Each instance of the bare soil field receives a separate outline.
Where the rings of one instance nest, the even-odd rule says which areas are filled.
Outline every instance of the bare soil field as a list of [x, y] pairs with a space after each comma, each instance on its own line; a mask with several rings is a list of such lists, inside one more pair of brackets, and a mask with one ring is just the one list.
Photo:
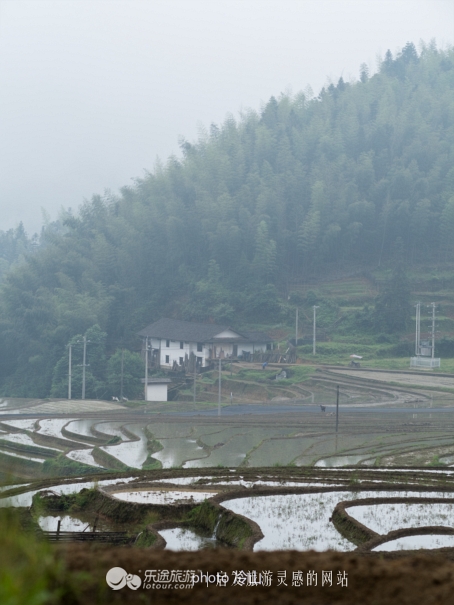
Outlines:
[[[376, 555], [362, 556], [330, 552], [324, 553], [287, 551], [277, 552], [238, 552], [227, 550], [188, 552], [155, 552], [144, 549], [92, 548], [75, 545], [58, 550], [58, 557], [63, 557], [71, 574], [82, 574], [78, 596], [72, 601], [75, 605], [128, 603], [183, 604], [192, 605], [204, 603], [212, 605], [290, 604], [305, 603], [313, 605], [452, 605], [454, 590], [454, 562], [435, 556], [404, 556], [391, 560]], [[117, 591], [109, 588], [105, 580], [107, 572], [115, 566], [144, 579], [148, 570], [154, 570], [154, 578], [161, 570], [199, 570], [209, 581], [215, 579], [219, 573], [228, 578], [227, 585], [221, 586], [203, 581], [196, 583], [193, 588], [164, 588], [162, 583], [149, 584], [143, 581], [137, 591], [125, 586]], [[253, 585], [253, 580], [265, 571], [269, 572], [270, 586]]]

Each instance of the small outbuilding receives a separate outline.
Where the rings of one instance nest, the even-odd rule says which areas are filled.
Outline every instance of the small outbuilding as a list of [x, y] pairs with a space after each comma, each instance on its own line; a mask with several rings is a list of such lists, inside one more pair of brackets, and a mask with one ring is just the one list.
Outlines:
[[[146, 401], [159, 401], [159, 402], [168, 400], [168, 384], [171, 383], [171, 380], [166, 378], [148, 378], [147, 384], [146, 395]], [[142, 383], [145, 383], [145, 379], [142, 379]]]

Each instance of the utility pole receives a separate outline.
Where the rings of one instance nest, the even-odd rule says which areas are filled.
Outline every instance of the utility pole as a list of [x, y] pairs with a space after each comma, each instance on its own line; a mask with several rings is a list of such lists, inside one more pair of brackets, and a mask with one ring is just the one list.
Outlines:
[[415, 347], [415, 355], [418, 356], [420, 355], [420, 308], [421, 304], [419, 301], [416, 305], [416, 326]]
[[434, 359], [435, 345], [435, 309], [436, 305], [433, 301], [430, 306], [432, 307], [432, 326], [431, 333], [432, 331], [431, 338], [432, 342], [431, 351], [431, 356], [432, 360]]
[[218, 398], [218, 418], [221, 414], [221, 357], [219, 357], [219, 378], [218, 383], [219, 381]]
[[123, 399], [123, 384], [124, 364], [124, 348], [122, 348], [121, 361], [121, 373], [120, 392], [120, 401], [124, 400]]
[[71, 400], [71, 395], [72, 375], [72, 343], [68, 344], [69, 352], [69, 360], [68, 379], [68, 400]]
[[295, 347], [297, 347], [298, 335], [298, 308], [296, 308], [296, 317], [295, 334]]
[[83, 363], [78, 365], [79, 368], [82, 364], [82, 394], [81, 399], [85, 401], [85, 386], [86, 382], [85, 375], [85, 368], [89, 366], [89, 364], [86, 364], [86, 346], [90, 341], [86, 339], [86, 335], [84, 335], [82, 341], [77, 341], [69, 345], [69, 369], [70, 367], [69, 374], [68, 397], [68, 399], [71, 399], [71, 348], [73, 344], [78, 344], [83, 343]]
[[337, 385], [336, 407], [336, 434], [338, 433], [338, 429], [339, 413], [339, 385]]
[[316, 353], [316, 309], [320, 307], [315, 305], [313, 307], [313, 354], [315, 357]]
[[147, 397], [148, 377], [148, 336], [146, 336], [145, 339], [145, 375], [144, 396], [144, 400], [147, 401]]
[[85, 400], [85, 383], [86, 375], [85, 377], [86, 359], [86, 346], [87, 342], [86, 335], [84, 335], [83, 338], [83, 362], [82, 367], [83, 365], [82, 378], [82, 400]]
[[197, 402], [196, 401], [196, 376], [197, 362], [197, 358], [195, 354], [194, 355], [194, 376], [193, 395], [193, 403]]

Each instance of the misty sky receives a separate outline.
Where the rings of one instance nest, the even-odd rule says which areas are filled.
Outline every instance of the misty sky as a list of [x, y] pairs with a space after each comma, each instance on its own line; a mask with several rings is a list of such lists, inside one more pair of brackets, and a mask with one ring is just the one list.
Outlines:
[[358, 77], [360, 64], [366, 61], [372, 73], [388, 48], [394, 53], [410, 41], [417, 43], [435, 38], [439, 48], [454, 44], [454, 0], [0, 0], [0, 230], [16, 226], [22, 220], [29, 234], [42, 228], [42, 207], [55, 219], [61, 206], [75, 209], [86, 199], [109, 188], [113, 192], [152, 169], [158, 155], [164, 162], [171, 153], [179, 154], [178, 139], [181, 135], [190, 140], [196, 138], [199, 127], [222, 122], [229, 111], [235, 116], [244, 108], [258, 109], [271, 95], [302, 90], [309, 84], [316, 94], [330, 77], [336, 84], [341, 74], [346, 81]]

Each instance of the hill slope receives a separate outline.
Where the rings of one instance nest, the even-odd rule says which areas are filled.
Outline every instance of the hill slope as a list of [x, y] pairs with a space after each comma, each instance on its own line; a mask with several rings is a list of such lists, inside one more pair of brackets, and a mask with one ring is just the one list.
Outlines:
[[359, 82], [331, 85], [313, 99], [301, 94], [271, 99], [260, 113], [248, 112], [237, 121], [229, 116], [221, 127], [213, 125], [196, 143], [182, 142], [183, 160], [172, 158], [132, 186], [123, 188], [120, 196], [95, 197], [74, 216], [67, 213], [59, 226], [44, 233], [41, 248], [22, 265], [8, 273], [0, 293], [0, 377], [4, 392], [45, 397], [49, 392], [53, 370], [70, 338], [96, 324], [108, 334], [108, 351], [112, 352], [120, 341], [135, 347], [135, 331], [162, 315], [222, 322], [267, 322], [282, 318], [279, 302], [314, 277], [354, 269], [381, 267], [397, 259], [411, 263], [452, 261], [454, 252], [454, 94], [454, 51], [425, 47], [419, 56], [411, 43], [394, 59], [389, 51], [377, 74], [369, 78], [364, 69]]

